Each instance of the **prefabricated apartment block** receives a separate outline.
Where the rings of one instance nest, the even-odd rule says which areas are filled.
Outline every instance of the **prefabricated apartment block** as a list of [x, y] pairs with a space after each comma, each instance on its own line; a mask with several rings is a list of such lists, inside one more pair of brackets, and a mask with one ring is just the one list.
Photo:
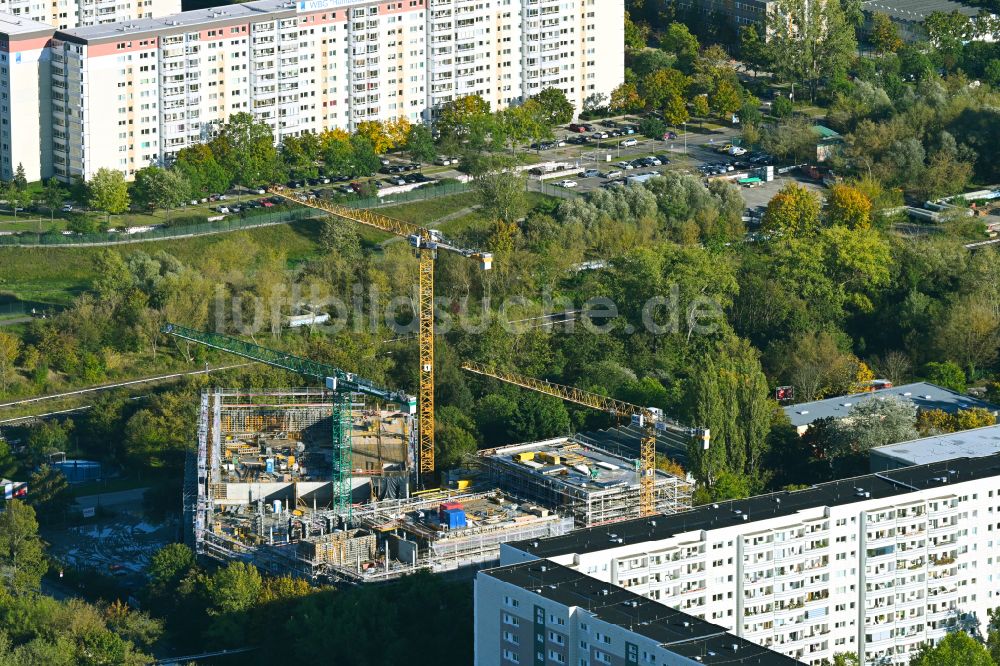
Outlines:
[[[270, 126], [276, 139], [334, 129], [354, 130], [363, 121], [431, 122], [442, 104], [465, 96], [479, 95], [495, 110], [517, 104], [551, 86], [563, 90], [579, 112], [588, 96], [609, 94], [624, 78], [624, 0], [260, 0], [149, 18], [125, 12], [118, 22], [71, 27], [32, 21], [30, 16], [0, 15], [0, 42], [5, 44], [3, 63], [20, 91], [2, 106], [2, 120], [38, 118], [0, 144], [0, 177], [10, 179], [9, 165], [23, 164], [29, 181], [55, 176], [62, 180], [89, 179], [101, 168], [117, 169], [131, 181], [137, 169], [154, 164], [168, 164], [181, 149], [208, 140], [234, 113], [247, 112]], [[35, 17], [47, 22], [47, 11]]]
[[663, 666], [794, 666], [803, 663], [729, 633], [723, 627], [663, 605], [628, 590], [610, 585], [548, 560], [537, 560], [478, 572], [475, 584], [475, 666], [511, 666], [521, 664], [548, 666], [591, 666], [606, 665]]
[[936, 641], [957, 627], [985, 633], [989, 610], [1000, 606], [1000, 453], [990, 456], [954, 459], [821, 484], [810, 488], [706, 505], [672, 515], [660, 515], [579, 530], [564, 536], [501, 545], [502, 565], [548, 560], [612, 586], [618, 587], [720, 626], [746, 640], [816, 666], [839, 652], [858, 652], [866, 664], [883, 663], [904, 666], [922, 644]]

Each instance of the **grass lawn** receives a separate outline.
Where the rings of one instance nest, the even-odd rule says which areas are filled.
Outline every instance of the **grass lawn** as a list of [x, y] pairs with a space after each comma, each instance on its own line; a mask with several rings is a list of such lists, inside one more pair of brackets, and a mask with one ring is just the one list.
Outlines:
[[[42, 248], [0, 247], [0, 291], [12, 293], [19, 299], [66, 304], [88, 287], [92, 279], [95, 259], [105, 248], [95, 247], [48, 247]], [[249, 240], [262, 247], [280, 249], [285, 252], [290, 263], [295, 263], [319, 254], [319, 220], [298, 222], [224, 234], [115, 246], [116, 250], [126, 256], [141, 251], [151, 254], [162, 251], [172, 254], [183, 262], [197, 266], [206, 252], [215, 245], [230, 241]]]

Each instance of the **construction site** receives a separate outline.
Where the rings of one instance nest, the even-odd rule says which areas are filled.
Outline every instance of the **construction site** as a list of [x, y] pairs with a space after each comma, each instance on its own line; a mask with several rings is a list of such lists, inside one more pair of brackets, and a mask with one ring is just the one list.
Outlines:
[[348, 516], [335, 502], [332, 428], [333, 394], [318, 388], [257, 392], [215, 389], [202, 394], [197, 455], [192, 457], [186, 481], [185, 508], [189, 539], [199, 554], [222, 560], [245, 559], [274, 574], [290, 573], [313, 580], [380, 580], [420, 568], [442, 571], [487, 565], [497, 560], [502, 542], [564, 534], [573, 528], [573, 518], [494, 490], [479, 491], [462, 484], [462, 489], [414, 492], [414, 417], [400, 406], [373, 401], [371, 397], [353, 394], [351, 405], [350, 507]]
[[[508, 446], [480, 452], [491, 484], [515, 496], [536, 502], [553, 510], [573, 517], [576, 527], [586, 527], [640, 516], [640, 470], [636, 460], [620, 456], [587, 443], [581, 438], [574, 437]], [[691, 507], [694, 484], [660, 470], [655, 470], [654, 491], [655, 511], [659, 513], [675, 513]]]

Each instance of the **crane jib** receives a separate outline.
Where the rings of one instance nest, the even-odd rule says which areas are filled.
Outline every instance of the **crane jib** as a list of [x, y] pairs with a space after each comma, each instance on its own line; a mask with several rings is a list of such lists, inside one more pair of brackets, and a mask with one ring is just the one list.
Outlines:
[[324, 382], [331, 390], [361, 393], [410, 406], [415, 405], [415, 398], [404, 392], [385, 388], [338, 368], [251, 343], [223, 334], [199, 331], [174, 324], [168, 323], [160, 330], [164, 333], [255, 361], [290, 371]]

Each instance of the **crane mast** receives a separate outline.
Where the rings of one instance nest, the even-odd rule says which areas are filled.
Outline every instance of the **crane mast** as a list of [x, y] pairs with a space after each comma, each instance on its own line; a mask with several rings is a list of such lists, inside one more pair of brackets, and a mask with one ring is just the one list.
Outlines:
[[571, 403], [619, 416], [629, 416], [643, 429], [640, 441], [639, 472], [640, 476], [639, 509], [641, 517], [656, 513], [655, 494], [655, 453], [657, 429], [673, 430], [689, 436], [701, 436], [705, 449], [709, 444], [709, 431], [705, 429], [691, 429], [664, 417], [660, 409], [652, 407], [643, 407], [581, 389], [515, 373], [500, 371], [478, 363], [466, 362], [461, 365], [464, 370], [561, 399]]
[[352, 516], [351, 483], [353, 465], [352, 426], [352, 394], [360, 393], [405, 406], [411, 415], [415, 410], [415, 399], [406, 393], [381, 387], [366, 379], [332, 366], [254, 344], [223, 334], [195, 330], [171, 323], [162, 326], [161, 332], [182, 339], [295, 373], [308, 378], [321, 381], [333, 393], [332, 416], [332, 508], [350, 524]]
[[273, 187], [270, 192], [291, 202], [308, 207], [407, 239], [414, 248], [419, 260], [418, 296], [419, 352], [419, 396], [418, 467], [421, 479], [428, 479], [435, 470], [434, 428], [435, 424], [434, 377], [434, 265], [438, 250], [452, 251], [466, 257], [479, 259], [483, 271], [492, 268], [492, 255], [487, 252], [460, 247], [443, 236], [439, 231], [389, 217], [370, 210], [352, 208], [331, 202], [316, 200], [310, 201], [298, 194], [286, 191], [283, 187]]

